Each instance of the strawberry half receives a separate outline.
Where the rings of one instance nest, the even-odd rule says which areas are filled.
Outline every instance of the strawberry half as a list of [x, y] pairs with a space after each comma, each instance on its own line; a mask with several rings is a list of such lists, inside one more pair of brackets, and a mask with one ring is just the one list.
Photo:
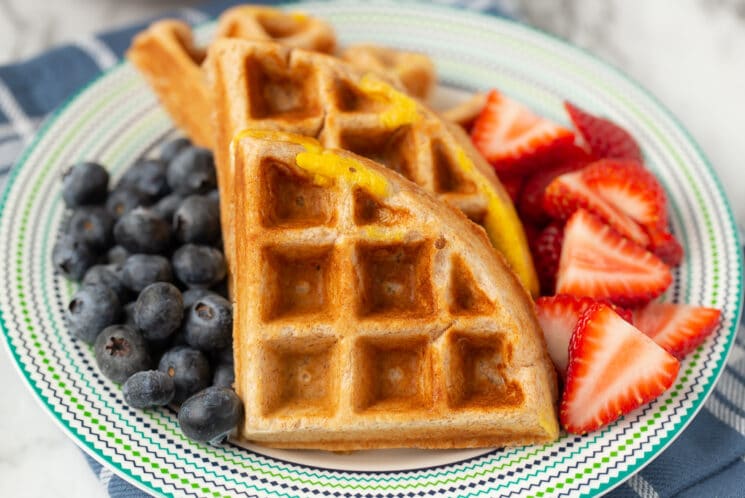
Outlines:
[[556, 296], [540, 297], [535, 302], [536, 314], [545, 337], [549, 354], [561, 378], [565, 380], [568, 361], [568, 351], [571, 336], [581, 315], [593, 304], [600, 303], [608, 305], [624, 320], [632, 325], [632, 311], [608, 303], [604, 303], [588, 297], [580, 297], [561, 294]]
[[526, 107], [505, 97], [495, 89], [487, 95], [487, 102], [474, 124], [471, 134], [472, 142], [482, 154], [494, 167], [497, 174], [525, 174], [550, 161], [555, 154], [562, 154], [564, 149], [574, 144], [574, 133], [535, 114]]
[[674, 267], [680, 265], [684, 255], [684, 251], [681, 245], [677, 239], [665, 229], [648, 229], [650, 240], [649, 250], [657, 256], [664, 262], [669, 265]]
[[502, 184], [513, 202], [513, 204], [517, 203], [519, 197], [523, 187], [525, 180], [525, 178], [521, 176], [504, 175], [500, 175], [499, 179]]
[[631, 135], [625, 130], [610, 120], [592, 115], [569, 102], [565, 102], [564, 106], [571, 120], [588, 145], [593, 155], [599, 159], [603, 158], [626, 159], [634, 160], [643, 163], [643, 158], [639, 146]]
[[652, 302], [643, 308], [635, 311], [634, 316], [635, 325], [659, 345], [671, 354], [681, 359], [701, 344], [716, 328], [720, 319], [721, 311], [717, 309], [670, 303]]
[[518, 207], [521, 218], [531, 223], [540, 224], [548, 223], [550, 218], [544, 209], [543, 200], [545, 190], [553, 179], [563, 174], [579, 170], [586, 166], [590, 161], [590, 156], [581, 148], [574, 146], [569, 158], [550, 166], [539, 169], [527, 178], [523, 187], [520, 197]]
[[678, 360], [656, 344], [648, 337], [620, 317], [608, 305], [594, 304], [587, 309], [580, 318], [570, 341], [566, 381], [560, 409], [560, 421], [568, 433], [581, 434], [598, 429], [659, 396], [673, 384], [680, 367]]
[[657, 257], [640, 246], [623, 237], [586, 210], [580, 209], [575, 212], [565, 225], [564, 239], [557, 277], [556, 292], [560, 294], [568, 294], [605, 299], [622, 306], [633, 306], [643, 304], [660, 295], [672, 283], [672, 276], [668, 267]]
[[556, 275], [558, 270], [563, 240], [563, 224], [554, 221], [540, 232], [531, 245], [534, 263], [539, 279], [542, 294], [547, 295], [553, 294], [556, 281]]
[[558, 176], [549, 184], [544, 193], [544, 210], [553, 217], [561, 220], [566, 219], [580, 208], [586, 209], [601, 218], [622, 235], [645, 247], [649, 244], [649, 237], [645, 230], [632, 219], [601, 197], [584, 179], [584, 170]]
[[638, 162], [627, 160], [613, 160], [599, 160], [583, 170], [582, 176], [588, 186], [592, 189], [601, 197], [622, 212], [640, 224], [648, 227], [665, 228], [668, 222], [667, 203], [665, 192], [654, 175]]

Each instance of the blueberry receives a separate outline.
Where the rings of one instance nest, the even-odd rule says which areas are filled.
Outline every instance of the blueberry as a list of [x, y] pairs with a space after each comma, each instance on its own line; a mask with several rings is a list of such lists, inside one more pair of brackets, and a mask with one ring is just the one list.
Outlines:
[[135, 307], [135, 321], [138, 327], [142, 331], [145, 338], [149, 340], [160, 340], [169, 336], [180, 327], [184, 311], [181, 293], [174, 285], [164, 282], [158, 282], [145, 287], [138, 296]]
[[114, 235], [117, 243], [132, 253], [158, 254], [167, 251], [171, 242], [171, 234], [169, 224], [152, 211], [139, 207], [125, 214], [118, 220], [114, 227]]
[[130, 253], [125, 249], [121, 246], [117, 245], [111, 248], [107, 253], [107, 261], [111, 264], [123, 264], [126, 259], [130, 256]]
[[222, 349], [228, 347], [232, 341], [232, 327], [233, 323], [231, 303], [219, 295], [207, 295], [197, 301], [187, 310], [183, 326], [184, 336], [188, 344], [203, 351]]
[[201, 352], [186, 346], [176, 346], [164, 353], [159, 362], [158, 370], [167, 373], [175, 381], [176, 392], [172, 401], [177, 404], [183, 403], [188, 397], [208, 386], [211, 381], [211, 375], [209, 363], [205, 355]]
[[167, 176], [169, 185], [177, 193], [183, 195], [206, 193], [216, 187], [216, 172], [212, 152], [207, 149], [195, 147], [189, 147], [181, 150], [171, 161], [168, 166]]
[[121, 265], [93, 265], [86, 273], [82, 280], [82, 284], [103, 285], [114, 291], [122, 304], [129, 300], [130, 293], [128, 288], [124, 284], [121, 279]]
[[182, 405], [178, 415], [179, 424], [184, 434], [190, 439], [199, 442], [219, 443], [239, 424], [243, 416], [243, 405], [234, 391], [228, 388], [214, 386], [203, 390], [186, 400]]
[[76, 337], [90, 344], [94, 342], [98, 334], [105, 328], [112, 324], [116, 323], [119, 318], [121, 311], [120, 301], [114, 291], [107, 287], [100, 285], [84, 285], [78, 289], [64, 311], [71, 330]]
[[214, 365], [218, 365], [222, 363], [228, 363], [232, 364], [234, 361], [234, 357], [232, 343], [231, 345], [225, 348], [213, 351], [210, 352], [210, 358]]
[[212, 190], [206, 194], [206, 197], [216, 203], [219, 208], [219, 203], [220, 199], [219, 192], [217, 189], [213, 189], [215, 190]]
[[141, 409], [150, 407], [163, 406], [167, 404], [172, 400], [175, 393], [175, 385], [172, 378], [165, 373], [157, 370], [147, 370], [138, 372], [129, 377], [124, 384], [122, 390], [124, 400], [130, 407]]
[[190, 308], [196, 301], [203, 298], [204, 296], [217, 294], [209, 289], [203, 288], [190, 288], [182, 293], [184, 309]]
[[173, 280], [171, 266], [168, 259], [162, 256], [143, 254], [134, 254], [128, 258], [122, 266], [121, 278], [124, 285], [135, 292], [139, 292], [149, 285], [156, 282], [170, 282]]
[[147, 199], [145, 195], [138, 191], [131, 188], [120, 188], [111, 192], [106, 202], [106, 208], [110, 215], [117, 219], [136, 208], [147, 203]]
[[218, 386], [230, 388], [232, 389], [235, 379], [234, 367], [233, 363], [220, 363], [215, 369], [212, 382], [212, 386]]
[[114, 220], [104, 208], [95, 206], [89, 207], [82, 207], [75, 210], [70, 218], [67, 231], [71, 235], [77, 239], [86, 243], [91, 249], [96, 250], [106, 249], [111, 245], [113, 237], [112, 231]]
[[169, 222], [173, 219], [174, 214], [183, 201], [183, 198], [177, 194], [169, 194], [158, 201], [157, 203], [150, 207], [150, 209], [163, 219]]
[[149, 369], [150, 359], [146, 341], [141, 333], [127, 326], [118, 324], [107, 327], [99, 334], [95, 341], [94, 350], [96, 361], [102, 373], [111, 380], [120, 384], [126, 381], [129, 377], [137, 372]]
[[181, 137], [169, 141], [163, 144], [160, 148], [160, 159], [165, 162], [168, 163], [182, 150], [192, 145], [190, 140], [187, 138]]
[[123, 312], [121, 320], [120, 319], [121, 323], [135, 330], [138, 330], [137, 325], [134, 318], [134, 311], [136, 302], [132, 302], [128, 303], [123, 307]]
[[72, 208], [84, 205], [97, 204], [104, 202], [107, 196], [107, 191], [109, 179], [109, 174], [101, 165], [91, 162], [81, 162], [74, 165], [64, 172], [62, 177], [63, 185], [63, 190], [62, 195], [67, 207]]
[[116, 188], [127, 188], [136, 190], [144, 195], [148, 204], [152, 203], [170, 192], [170, 188], [167, 181], [167, 164], [163, 161], [156, 159], [147, 159], [143, 158], [138, 160], [132, 165], [128, 169], [117, 183]]
[[218, 283], [226, 276], [226, 265], [224, 257], [221, 251], [212, 247], [192, 244], [186, 244], [177, 249], [172, 257], [172, 265], [177, 278], [189, 287], [209, 287]]
[[69, 279], [77, 281], [82, 279], [87, 270], [95, 263], [96, 258], [87, 245], [83, 242], [70, 235], [65, 234], [58, 239], [53, 248], [52, 255], [53, 264], [56, 270]]
[[205, 196], [197, 195], [191, 195], [185, 199], [176, 211], [173, 217], [173, 232], [181, 243], [195, 243], [210, 244], [217, 241], [220, 237], [220, 221], [219, 208], [217, 204]]

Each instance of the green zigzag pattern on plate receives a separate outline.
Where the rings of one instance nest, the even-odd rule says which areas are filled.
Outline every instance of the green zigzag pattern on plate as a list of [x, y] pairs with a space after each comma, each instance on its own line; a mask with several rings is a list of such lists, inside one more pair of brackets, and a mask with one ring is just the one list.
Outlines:
[[[539, 479], [530, 481], [530, 477], [539, 476], [539, 469], [529, 474], [522, 473], [516, 481], [500, 484], [499, 490], [506, 486], [513, 486], [524, 480], [537, 497], [545, 493], [553, 493], [566, 487], [576, 490], [581, 489], [585, 491], [596, 490], [607, 490], [625, 476], [629, 475], [632, 470], [638, 468], [637, 461], [644, 461], [651, 454], [655, 454], [666, 444], [671, 440], [670, 434], [675, 434], [690, 418], [702, 401], [707, 389], [699, 389], [697, 396], [694, 392], [692, 404], [688, 398], [688, 392], [682, 392], [687, 386], [689, 390], [693, 387], [685, 385], [690, 380], [686, 377], [692, 374], [699, 358], [695, 359], [686, 363], [687, 369], [675, 387], [675, 393], [662, 400], [662, 404], [643, 425], [631, 425], [615, 436], [627, 439], [614, 447], [617, 449], [609, 451], [607, 456], [603, 456], [602, 448], [593, 450], [589, 449], [609, 435], [615, 426], [591, 437], [583, 438], [583, 444], [575, 447], [573, 451], [563, 455], [558, 461], [552, 462], [553, 467], [559, 465], [563, 462], [570, 459], [576, 454], [587, 451], [597, 455], [597, 459], [588, 466], [583, 467], [572, 477], [557, 477], [549, 483], [542, 484]], [[424, 484], [413, 480], [418, 479], [425, 479], [429, 480], [425, 485], [445, 485], [455, 482], [461, 482], [470, 483], [481, 476], [486, 476], [500, 469], [504, 469], [521, 461], [527, 461], [542, 452], [544, 448], [535, 448], [526, 453], [515, 450], [508, 452], [488, 454], [474, 459], [477, 463], [457, 464], [441, 468], [444, 470], [429, 470], [408, 472], [402, 475], [369, 475], [361, 474], [350, 471], [342, 473], [329, 473], [321, 469], [303, 470], [302, 466], [290, 462], [272, 461], [269, 457], [255, 456], [249, 456], [252, 463], [248, 466], [252, 471], [255, 467], [257, 472], [266, 473], [266, 468], [274, 469], [267, 474], [277, 476], [287, 479], [297, 479], [296, 475], [307, 476], [301, 478], [301, 482], [311, 482], [310, 479], [337, 479], [339, 483], [319, 482], [322, 486], [341, 486], [337, 489], [383, 490], [407, 489]], [[122, 466], [112, 460], [108, 455], [123, 450], [135, 457], [141, 457], [141, 461], [153, 469], [157, 469], [160, 474], [164, 474], [181, 487], [171, 489], [195, 490], [199, 492], [208, 493], [210, 489], [187, 479], [183, 482], [184, 478], [174, 471], [164, 470], [162, 463], [147, 456], [142, 456], [138, 450], [130, 451], [131, 445], [123, 444], [125, 440], [116, 436], [115, 428], [102, 425], [98, 429], [108, 436], [118, 448], [108, 448], [109, 452], [105, 453], [100, 449], [96, 449], [96, 454], [117, 467], [118, 471], [127, 474], [134, 479], [150, 479], [150, 484], [159, 489], [164, 493], [168, 492], [164, 486], [155, 481], [166, 483], [153, 472], [151, 478], [145, 473], [137, 472], [133, 474], [130, 469]], [[673, 428], [667, 427], [659, 439], [659, 443], [646, 451], [642, 451], [641, 448], [631, 449], [636, 460], [626, 467], [625, 471], [620, 472], [614, 481], [612, 477], [603, 481], [604, 469], [611, 466], [614, 458], [626, 459], [626, 455], [621, 455], [617, 452], [626, 451], [639, 440], [655, 425], [655, 421], [664, 418], [663, 414], [673, 403], [673, 397], [679, 398], [673, 410], [676, 414], [679, 410], [688, 415], [688, 420], [683, 416]], [[704, 193], [697, 190], [694, 196], [699, 207], [703, 209], [704, 215], [704, 223], [709, 246], [713, 248], [713, 258], [719, 258], [717, 251], [717, 246], [720, 242], [716, 238], [714, 230], [715, 223], [714, 218], [718, 221], [724, 220], [725, 225], [728, 220], [732, 231], [732, 220], [727, 218], [728, 213], [718, 213], [712, 216], [708, 211], [708, 207]], [[486, 21], [482, 18], [471, 14], [459, 14], [465, 19], [469, 19], [469, 23], [492, 23], [499, 25], [504, 32], [497, 30], [488, 34], [489, 39], [496, 40], [500, 36], [502, 41], [514, 35], [516, 40], [520, 38], [514, 34], [526, 29], [494, 21]], [[676, 144], [667, 143], [667, 134], [657, 129], [644, 112], [633, 107], [633, 102], [629, 101], [624, 103], [637, 113], [636, 119], [646, 124], [646, 130], [653, 130], [657, 138], [657, 142], [662, 142], [668, 154], [672, 151], [677, 155]], [[240, 450], [229, 449], [229, 451], [211, 449], [201, 454], [206, 454], [212, 458], [238, 466], [246, 467], [242, 459], [251, 454]], [[711, 379], [716, 377], [723, 363], [723, 359], [726, 355], [727, 346], [726, 341], [716, 352], [719, 359], [717, 364], [707, 370], [696, 369], [695, 371], [701, 375], [711, 384]], [[172, 436], [178, 435], [173, 422], [166, 417], [161, 417], [162, 414], [154, 414], [149, 417], [159, 428]], [[723, 304], [718, 299], [719, 273], [723, 260], [715, 259], [713, 280], [715, 286], [710, 296], [711, 304]], [[366, 23], [376, 19], [382, 22], [402, 21], [404, 14], [395, 19], [389, 14], [379, 12], [373, 15], [365, 15]], [[23, 285], [25, 270], [23, 259], [23, 244], [16, 248], [19, 252], [19, 256], [15, 258], [17, 265], [17, 275]], [[11, 190], [10, 184], [15, 181], [18, 172], [14, 172], [7, 191], [0, 202], [0, 222], [2, 222], [2, 217], [6, 212], [4, 208]], [[135, 139], [131, 148], [120, 144], [122, 151], [108, 151], [113, 159], [121, 154], [122, 159], [128, 157], [129, 151], [137, 148]], [[28, 225], [31, 220], [29, 219], [33, 204], [32, 200], [29, 200], [21, 220], [24, 225]], [[83, 414], [95, 415], [95, 412], [89, 411], [94, 407], [87, 407], [76, 398], [73, 402]], [[16, 350], [7, 329], [6, 336], [15, 356], [21, 367], [26, 368]], [[82, 428], [78, 429], [68, 424], [66, 428], [81, 438], [89, 437]], [[688, 186], [692, 185], [698, 189], [695, 176], [690, 170], [685, 170]], [[63, 407], [53, 407], [53, 401], [46, 397], [40, 389], [36, 392], [46, 400], [48, 407], [62, 411]], [[741, 287], [739, 261], [735, 261], [734, 266], [738, 269], [736, 287], [739, 294]], [[482, 485], [471, 495], [475, 496], [491, 491], [496, 488], [485, 489]], [[45, 355], [43, 350], [39, 350], [37, 354], [44, 364], [49, 365], [49, 360]], [[76, 361], [68, 349], [64, 349], [69, 362], [77, 366]], [[445, 16], [442, 16], [443, 30], [456, 23], [450, 23], [451, 17], [447, 16], [448, 23], [445, 25]], [[64, 341], [59, 329], [55, 327], [56, 336], [60, 344], [64, 345]], [[31, 376], [31, 372], [25, 370], [24, 373], [32, 384], [39, 385]], [[344, 12], [334, 12], [330, 17], [337, 19], [343, 19]], [[276, 489], [263, 490], [251, 485], [252, 489], [256, 491], [265, 491], [276, 495]], [[438, 8], [431, 8], [435, 11], [429, 17], [440, 15], [445, 11]], [[24, 288], [17, 293], [19, 298], [31, 293]], [[684, 290], [687, 294], [687, 299], [691, 297], [691, 285], [686, 285]], [[18, 241], [25, 243], [25, 230], [22, 230]], [[59, 378], [59, 374], [53, 373], [51, 379], [64, 384]], [[28, 321], [30, 312], [24, 308], [21, 313]], [[64, 393], [74, 393], [65, 385], [60, 386]], [[687, 168], [682, 157], [675, 157], [676, 162], [683, 163], [684, 168]], [[39, 187], [43, 181], [40, 176], [36, 181], [35, 187]], [[349, 19], [359, 18], [359, 13], [349, 14]], [[693, 242], [688, 241], [688, 234], [684, 233], [682, 238], [687, 241], [686, 246]], [[343, 482], [350, 479], [358, 483], [362, 482], [366, 484], [352, 484]], [[46, 163], [47, 169], [51, 168], [53, 162], [50, 158]], [[721, 186], [715, 183], [715, 188], [721, 197]], [[536, 46], [546, 42], [540, 35]], [[54, 216], [47, 219], [47, 223], [53, 226]], [[58, 418], [61, 423], [66, 423], [59, 411]], [[96, 392], [85, 379], [87, 386], [91, 392]], [[105, 400], [99, 396], [99, 401], [110, 407]], [[41, 137], [46, 136], [44, 131], [36, 140], [41, 142]], [[331, 6], [317, 6], [313, 8], [324, 8], [331, 9]], [[540, 55], [541, 51], [537, 47], [531, 50], [536, 50], [536, 54]], [[459, 35], [468, 38], [468, 33], [463, 32]], [[33, 336], [34, 344], [42, 344]], [[613, 88], [606, 88], [606, 92], [613, 93]], [[728, 261], [728, 254], [723, 254], [724, 261]], [[685, 230], [686, 224], [680, 223], [680, 228]], [[200, 450], [199, 445], [190, 445], [195, 449]], [[70, 287], [66, 286], [66, 294], [69, 295]], [[680, 130], [673, 128], [673, 136]], [[78, 370], [78, 374], [85, 378], [85, 374]], [[421, 17], [425, 17], [430, 12], [423, 12]], [[114, 76], [108, 76], [106, 81], [111, 81]], [[41, 279], [47, 274], [42, 269]], [[0, 321], [5, 317], [0, 310]], [[682, 216], [681, 212], [676, 212], [678, 219]], [[736, 241], [736, 235], [727, 234]], [[381, 484], [394, 480], [394, 484]], [[100, 130], [101, 134], [106, 135], [105, 130]], [[375, 11], [375, 7], [365, 7]], [[705, 363], [713, 361], [706, 358]], [[64, 146], [64, 145], [58, 150], [58, 155]], [[736, 320], [730, 320], [732, 326]], [[591, 484], [594, 478], [596, 480], [595, 484]], [[598, 79], [598, 83], [602, 83], [602, 79]], [[715, 209], [719, 206], [715, 201]], [[736, 310], [737, 303], [734, 303], [735, 308], [731, 308]], [[131, 426], [135, 431], [138, 427]], [[630, 437], [624, 435], [630, 432]], [[51, 305], [47, 304], [48, 311]], [[415, 476], [410, 479], [406, 476]], [[679, 207], [674, 203], [675, 209]], [[82, 127], [82, 122], [77, 124]], [[508, 455], [513, 455], [511, 460]], [[401, 478], [405, 481], [398, 482]], [[2, 324], [5, 328], [5, 320]], [[37, 335], [33, 331], [31, 335]], [[543, 488], [537, 490], [537, 486]], [[614, 99], [618, 100], [617, 94]], [[93, 143], [88, 145], [93, 147]], [[613, 455], [614, 450], [617, 455]], [[180, 476], [177, 480], [175, 476]], [[25, 157], [27, 160], [28, 152]], [[711, 354], [710, 350], [707, 354]]]

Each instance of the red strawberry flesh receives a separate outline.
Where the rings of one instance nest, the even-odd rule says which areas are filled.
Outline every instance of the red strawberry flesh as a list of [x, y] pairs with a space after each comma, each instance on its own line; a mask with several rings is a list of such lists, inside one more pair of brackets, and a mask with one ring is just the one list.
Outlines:
[[635, 325], [669, 353], [679, 358], [683, 357], [694, 350], [716, 329], [722, 312], [718, 309], [670, 303], [652, 302], [645, 307], [634, 312]]
[[578, 321], [570, 342], [567, 376], [560, 409], [560, 419], [563, 426], [570, 433], [581, 434], [598, 429], [659, 396], [673, 384], [679, 370], [679, 361], [656, 344], [648, 337], [620, 317], [608, 307], [602, 304], [595, 304], [586, 310]]
[[672, 276], [668, 267], [657, 257], [640, 246], [621, 236], [595, 216], [582, 209], [574, 213], [565, 226], [564, 239], [557, 277], [556, 293], [605, 299], [622, 306], [634, 306], [643, 304], [658, 296], [665, 291], [672, 281]]
[[564, 102], [565, 108], [576, 128], [588, 145], [593, 155], [597, 158], [631, 159], [642, 163], [643, 159], [639, 146], [631, 135], [617, 124], [607, 119], [595, 116], [568, 102]]

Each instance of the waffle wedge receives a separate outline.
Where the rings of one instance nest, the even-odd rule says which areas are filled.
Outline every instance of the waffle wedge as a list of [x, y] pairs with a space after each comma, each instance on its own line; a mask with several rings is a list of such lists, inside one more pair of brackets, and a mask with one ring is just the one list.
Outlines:
[[[537, 295], [538, 284], [523, 229], [511, 201], [491, 168], [474, 148], [462, 128], [444, 120], [424, 105], [371, 73], [363, 75], [338, 59], [321, 54], [283, 47], [275, 43], [250, 42], [236, 39], [220, 39], [211, 45], [205, 65], [214, 102], [215, 152], [219, 182], [231, 184], [233, 172], [228, 157], [229, 144], [236, 132], [247, 128], [285, 131], [316, 138], [326, 147], [348, 150], [382, 163], [458, 208], [474, 221], [484, 227], [492, 243], [503, 255], [531, 294]], [[232, 224], [233, 211], [223, 197], [221, 217], [225, 226]], [[226, 256], [230, 262], [233, 248], [229, 233], [225, 240]]]
[[231, 188], [235, 217], [231, 227], [237, 249], [233, 261], [235, 387], [245, 406], [245, 420], [238, 433], [243, 440], [270, 446], [341, 451], [397, 447], [448, 448], [503, 446], [550, 442], [558, 436], [556, 377], [528, 295], [478, 227], [457, 210], [385, 167], [346, 151], [324, 149], [315, 139], [278, 132], [247, 130], [233, 139], [228, 159], [235, 174], [230, 185], [221, 184], [221, 197]]
[[426, 55], [413, 52], [401, 51], [379, 46], [364, 44], [348, 46], [341, 54], [340, 58], [362, 72], [371, 72], [379, 74], [385, 74], [400, 81], [408, 94], [426, 101], [434, 86], [436, 78], [435, 69], [433, 63]]
[[[165, 20], [156, 22], [135, 37], [126, 55], [144, 77], [178, 127], [182, 129], [195, 144], [209, 148], [213, 146], [213, 132], [211, 128], [211, 102], [201, 66], [204, 58], [204, 50], [196, 46], [190, 26], [179, 20]], [[239, 6], [228, 10], [220, 17], [216, 37], [239, 36], [250, 39], [275, 40], [289, 46], [324, 52], [333, 52], [335, 45], [335, 34], [328, 24], [318, 19], [298, 13], [288, 13], [272, 8], [256, 6]]]

